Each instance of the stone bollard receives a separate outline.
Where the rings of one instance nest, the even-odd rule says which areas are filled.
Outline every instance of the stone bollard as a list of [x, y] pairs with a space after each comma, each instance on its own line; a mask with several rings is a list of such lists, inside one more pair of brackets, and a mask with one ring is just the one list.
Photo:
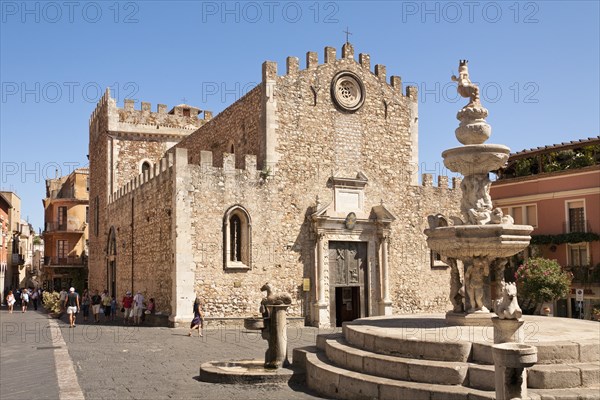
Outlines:
[[492, 321], [494, 329], [494, 344], [498, 344], [511, 342], [520, 343], [524, 343], [524, 331], [523, 327], [524, 321], [516, 319], [501, 319], [497, 317], [493, 317]]
[[287, 357], [287, 319], [286, 315], [289, 305], [267, 305], [269, 318], [264, 321], [267, 323], [263, 332], [263, 336], [268, 342], [268, 348], [265, 355], [265, 368], [274, 369], [278, 369], [289, 364]]
[[527, 373], [526, 368], [533, 366], [537, 361], [537, 349], [535, 346], [518, 343], [503, 343], [493, 345], [493, 355], [495, 370], [495, 388], [497, 400], [527, 399]]

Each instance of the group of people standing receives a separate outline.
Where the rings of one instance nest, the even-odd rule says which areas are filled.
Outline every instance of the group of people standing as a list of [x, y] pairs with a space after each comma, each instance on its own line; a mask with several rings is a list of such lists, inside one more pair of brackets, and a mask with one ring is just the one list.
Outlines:
[[24, 288], [20, 289], [17, 289], [13, 294], [13, 290], [9, 290], [7, 295], [5, 299], [8, 306], [9, 313], [13, 313], [14, 308], [15, 304], [20, 305], [23, 313], [27, 311], [30, 304], [34, 305], [34, 310], [37, 310], [38, 306], [39, 299], [42, 297], [41, 293], [42, 293], [41, 289], [37, 288]]
[[[101, 314], [104, 314], [104, 321], [114, 321], [117, 317], [118, 302], [114, 296], [109, 295], [108, 290], [104, 290], [101, 294], [97, 289], [91, 294], [86, 288], [81, 297], [81, 309], [83, 313], [84, 321], [87, 321], [91, 309], [94, 320], [94, 322], [99, 323], [101, 318]], [[133, 297], [131, 291], [127, 291], [121, 302], [121, 307], [120, 311], [123, 313], [123, 320], [125, 324], [133, 324], [138, 325], [144, 321], [145, 310], [150, 313], [155, 313], [155, 306], [154, 299], [151, 297], [146, 305], [144, 295], [139, 290]]]

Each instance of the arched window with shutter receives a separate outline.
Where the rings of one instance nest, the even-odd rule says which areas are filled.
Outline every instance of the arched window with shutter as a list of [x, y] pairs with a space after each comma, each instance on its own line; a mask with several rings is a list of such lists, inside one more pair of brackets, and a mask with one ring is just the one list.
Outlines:
[[240, 205], [236, 205], [229, 208], [225, 214], [223, 219], [224, 247], [224, 269], [251, 269], [251, 220], [248, 211]]

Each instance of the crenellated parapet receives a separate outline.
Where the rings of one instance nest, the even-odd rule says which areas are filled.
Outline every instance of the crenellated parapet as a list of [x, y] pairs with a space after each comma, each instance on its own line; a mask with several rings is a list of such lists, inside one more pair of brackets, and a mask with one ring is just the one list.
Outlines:
[[308, 74], [320, 68], [330, 66], [336, 62], [347, 63], [353, 63], [377, 78], [389, 88], [392, 92], [415, 101], [417, 100], [417, 88], [412, 86], [407, 86], [404, 94], [403, 89], [402, 80], [400, 76], [393, 75], [387, 78], [387, 69], [385, 65], [379, 64], [374, 65], [373, 70], [371, 67], [371, 59], [369, 54], [361, 53], [358, 56], [358, 62], [355, 58], [354, 46], [350, 43], [345, 43], [342, 47], [341, 58], [337, 58], [337, 51], [335, 47], [327, 46], [324, 49], [324, 62], [320, 64], [317, 52], [310, 51], [306, 53], [305, 70], [300, 69], [300, 65], [299, 58], [291, 56], [286, 58], [286, 71], [285, 75], [277, 75], [277, 63], [272, 61], [266, 61], [263, 65], [263, 82], [276, 79], [279, 76], [297, 76], [304, 73]]
[[92, 124], [100, 114], [104, 113], [107, 111], [109, 104], [109, 100], [111, 100], [110, 90], [108, 87], [105, 92], [100, 99], [97, 104], [89, 119], [89, 125], [91, 126]]
[[434, 180], [432, 174], [424, 173], [422, 176], [422, 187], [428, 188], [445, 189], [461, 189], [461, 183], [462, 179], [454, 176], [451, 180], [451, 184], [449, 187], [449, 181], [448, 176], [444, 176], [440, 175], [437, 178], [437, 186], [434, 186]]
[[[209, 187], [219, 187], [219, 183], [234, 176], [236, 179], [241, 177], [246, 181], [254, 184], [265, 181], [270, 177], [257, 169], [257, 157], [254, 155], [246, 155], [244, 158], [244, 169], [235, 168], [235, 155], [230, 153], [224, 153], [222, 156], [222, 167], [216, 166], [213, 159], [213, 155], [211, 151], [201, 151], [198, 165], [190, 165], [193, 167], [199, 168], [204, 182], [208, 183]], [[148, 170], [132, 179], [109, 196], [109, 204], [129, 195], [135, 195], [136, 191], [140, 190], [145, 186], [159, 183], [176, 178], [173, 174], [173, 167], [175, 163], [175, 152], [183, 152], [187, 155], [187, 149], [174, 149], [173, 151], [169, 151], [161, 160]], [[177, 166], [180, 168], [187, 166], [187, 156], [185, 157], [180, 157]]]
[[167, 153], [161, 160], [148, 170], [132, 179], [127, 183], [119, 188], [109, 196], [109, 204], [114, 202], [125, 196], [134, 192], [143, 186], [155, 182], [171, 179], [172, 175], [172, 168], [174, 161], [174, 153]]
[[135, 108], [135, 100], [125, 99], [122, 109], [117, 106], [117, 101], [111, 97], [109, 88], [99, 101], [89, 120], [90, 130], [94, 137], [97, 132], [107, 132], [112, 135], [139, 136], [179, 141], [199, 128], [212, 118], [212, 112], [202, 110], [196, 107], [185, 104], [175, 105], [169, 112], [166, 104], [157, 104], [156, 111], [152, 111], [152, 103], [141, 101], [139, 109]]

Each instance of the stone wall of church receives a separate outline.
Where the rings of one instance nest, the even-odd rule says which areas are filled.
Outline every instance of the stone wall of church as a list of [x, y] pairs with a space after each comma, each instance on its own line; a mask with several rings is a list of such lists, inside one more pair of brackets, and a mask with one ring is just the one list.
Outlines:
[[[264, 178], [256, 168], [256, 157], [245, 156], [246, 170], [234, 169], [233, 154], [226, 154], [218, 163], [215, 159], [214, 164], [221, 164], [225, 167], [213, 167], [210, 159], [203, 159], [201, 165], [190, 165], [191, 172], [192, 214], [192, 229], [191, 242], [196, 272], [195, 290], [203, 298], [207, 317], [242, 317], [258, 313], [260, 301], [264, 295], [259, 289], [265, 282], [272, 282], [277, 289], [291, 293], [297, 303], [288, 311], [291, 316], [300, 316], [305, 305], [303, 296], [297, 296], [304, 272], [302, 254], [312, 250], [299, 242], [297, 226], [290, 223], [284, 210], [292, 205], [284, 206], [278, 194], [281, 187], [269, 178]], [[247, 211], [251, 220], [252, 242], [252, 260], [249, 270], [224, 270], [224, 249], [223, 218], [228, 209], [235, 205], [242, 205]]]
[[[168, 113], [166, 105], [158, 104], [155, 112], [151, 111], [151, 103], [142, 102], [137, 110], [133, 100], [125, 100], [123, 108], [118, 107], [108, 89], [98, 103], [90, 118], [89, 125], [90, 192], [89, 265], [89, 288], [103, 290], [107, 285], [107, 246], [110, 227], [124, 226], [127, 216], [119, 214], [131, 208], [131, 204], [123, 206], [126, 202], [121, 200], [118, 205], [109, 205], [109, 200], [114, 192], [126, 190], [126, 185], [139, 175], [141, 162], [147, 160], [152, 166], [160, 171], [160, 160], [168, 149], [206, 123], [211, 116], [210, 112], [204, 112], [204, 119], [198, 117], [198, 109], [193, 109], [190, 116], [184, 116], [176, 105], [172, 114]], [[163, 241], [165, 233], [159, 229], [158, 233], [153, 231], [149, 235], [159, 234], [160, 243], [144, 242], [142, 248], [152, 245], [149, 254], [160, 250], [162, 246], [171, 246], [170, 240]], [[165, 201], [169, 195], [163, 193], [162, 189], [155, 187], [159, 192], [152, 199], [148, 207], [152, 208], [155, 201]], [[146, 213], [146, 206], [141, 204], [135, 208]], [[122, 287], [125, 283], [118, 288], [118, 297], [123, 294]], [[171, 290], [170, 284], [165, 287], [155, 291]], [[121, 240], [119, 249], [124, 248]], [[128, 273], [126, 268], [122, 274]], [[167, 209], [167, 205], [160, 208]]]
[[143, 161], [147, 161], [153, 167], [164, 155], [170, 146], [168, 142], [164, 142], [143, 140], [136, 140], [118, 139], [113, 139], [114, 165], [114, 170], [118, 172], [115, 175], [115, 188], [119, 188], [126, 184], [132, 179], [141, 173], [141, 165]]
[[211, 151], [217, 165], [221, 167], [222, 153], [232, 153], [232, 145], [233, 152], [236, 156], [235, 164], [237, 168], [244, 168], [244, 154], [259, 154], [259, 143], [263, 140], [260, 135], [262, 84], [253, 89], [212, 119], [191, 136], [181, 141], [176, 147], [187, 148], [190, 163], [199, 164], [200, 151]]
[[89, 121], [89, 149], [90, 173], [89, 216], [90, 224], [89, 229], [88, 288], [102, 290], [106, 284], [106, 267], [107, 225], [107, 217], [105, 212], [108, 200], [108, 187], [109, 181], [108, 170], [109, 166], [108, 143], [109, 139], [106, 133], [108, 129], [110, 93], [106, 92], [100, 100]]
[[[397, 219], [393, 224], [390, 245], [390, 290], [395, 312], [440, 312], [448, 309], [449, 270], [430, 268], [430, 253], [423, 233], [430, 213], [458, 214], [460, 189], [448, 188], [447, 181], [435, 188], [426, 179], [426, 186], [412, 185], [415, 172], [416, 139], [413, 132], [416, 121], [417, 91], [409, 86], [403, 94], [399, 77], [393, 77], [387, 83], [384, 65], [370, 70], [370, 56], [361, 54], [357, 63], [348, 51], [345, 58], [337, 59], [333, 48], [325, 48], [325, 64], [318, 64], [316, 53], [307, 53], [307, 69], [299, 71], [297, 59], [288, 58], [287, 74], [278, 76], [276, 63], [267, 62], [263, 67], [263, 79], [274, 97], [266, 97], [276, 105], [277, 128], [265, 135], [274, 134], [279, 161], [269, 173], [239, 169], [244, 153], [236, 155], [235, 163], [228, 157], [202, 161], [200, 150], [220, 149], [223, 140], [215, 138], [213, 144], [207, 135], [225, 134], [223, 130], [211, 131], [212, 123], [219, 120], [218, 116], [198, 132], [205, 131], [202, 135], [194, 134], [178, 145], [188, 148], [192, 164], [192, 246], [196, 272], [196, 288], [207, 304], [207, 317], [241, 317], [257, 312], [261, 296], [259, 288], [266, 281], [273, 282], [279, 289], [291, 292], [297, 305], [290, 310], [291, 316], [305, 315], [315, 295], [300, 291], [303, 277], [314, 279], [315, 238], [308, 217], [314, 210], [316, 196], [323, 205], [333, 200], [333, 193], [327, 182], [331, 175], [354, 178], [360, 170], [368, 179], [365, 194], [365, 213], [382, 201]], [[223, 218], [228, 208], [237, 204], [247, 209], [252, 219], [252, 269], [241, 271], [223, 271]], [[363, 107], [354, 113], [340, 112], [330, 97], [330, 82], [339, 70], [350, 70], [362, 79], [367, 95]], [[242, 101], [227, 109], [228, 124], [240, 124], [248, 111]], [[247, 107], [256, 107], [256, 102], [248, 102]], [[264, 81], [256, 90], [267, 87]]]
[[[195, 273], [194, 290], [203, 298], [207, 317], [242, 317], [257, 313], [262, 294], [259, 288], [267, 281], [292, 295], [295, 304], [290, 310], [290, 316], [307, 316], [314, 301], [315, 240], [309, 216], [315, 211], [316, 199], [323, 205], [333, 201], [333, 190], [328, 184], [329, 177], [355, 178], [360, 171], [368, 180], [364, 194], [364, 214], [383, 202], [396, 219], [391, 225], [389, 253], [389, 283], [394, 312], [443, 312], [449, 308], [449, 269], [431, 269], [430, 254], [423, 231], [429, 214], [459, 215], [460, 189], [454, 184], [450, 189], [443, 178], [436, 188], [427, 177], [422, 186], [415, 185], [415, 157], [417, 150], [417, 91], [410, 87], [403, 91], [400, 77], [386, 78], [386, 67], [377, 64], [372, 72], [369, 55], [361, 54], [356, 62], [352, 47], [346, 47], [338, 59], [334, 48], [325, 48], [325, 62], [319, 65], [316, 53], [307, 53], [307, 68], [300, 71], [297, 58], [289, 58], [285, 75], [278, 75], [276, 63], [263, 64], [263, 83], [175, 146], [187, 149], [188, 163], [173, 173], [171, 167], [162, 168], [124, 187], [104, 205], [106, 213], [101, 220], [101, 237], [94, 242], [97, 269], [90, 273], [90, 283], [102, 287], [105, 281], [105, 261], [101, 254], [106, 245], [108, 229], [112, 224], [117, 230], [118, 293], [131, 288], [133, 258], [133, 288], [146, 291], [146, 297], [155, 297], [160, 310], [168, 311], [176, 292], [172, 280], [174, 269], [188, 268], [174, 264], [174, 242], [188, 241]], [[224, 216], [231, 206], [241, 205], [250, 215], [252, 236], [250, 269], [224, 269]], [[366, 95], [363, 106], [355, 112], [340, 111], [331, 98], [331, 80], [341, 70], [351, 71], [363, 81]], [[173, 237], [176, 228], [168, 210], [173, 207], [175, 196], [190, 200], [190, 237]], [[118, 161], [131, 166], [139, 155], [136, 142], [128, 142]], [[90, 154], [101, 158], [105, 145], [90, 145]], [[311, 278], [311, 292], [302, 292], [302, 278]], [[261, 171], [263, 162], [273, 156], [278, 162]], [[149, 145], [139, 151], [158, 155], [159, 149]], [[378, 254], [368, 254], [374, 263], [378, 264]], [[97, 184], [106, 184], [106, 179], [96, 178]], [[236, 154], [221, 155], [230, 151], [232, 144]], [[141, 125], [134, 129], [147, 129]]]
[[[171, 312], [171, 302], [173, 294], [172, 274], [173, 268], [172, 208], [174, 175], [172, 169], [172, 162], [163, 158], [151, 172], [134, 179], [109, 198], [110, 202], [107, 207], [107, 218], [116, 233], [117, 253], [116, 260], [117, 272], [117, 298], [119, 303], [127, 290], [141, 291], [147, 299], [153, 297], [156, 303], [157, 310], [167, 314]], [[99, 289], [105, 289], [102, 285]]]

